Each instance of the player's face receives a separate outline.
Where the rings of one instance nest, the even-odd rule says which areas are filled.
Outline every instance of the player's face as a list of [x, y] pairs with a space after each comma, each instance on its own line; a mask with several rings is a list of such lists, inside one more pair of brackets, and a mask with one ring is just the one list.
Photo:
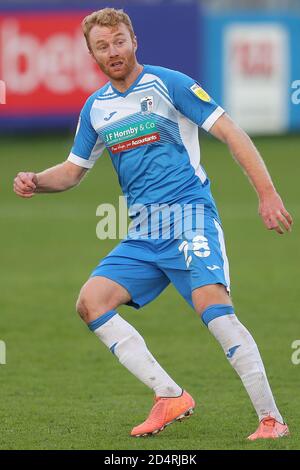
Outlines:
[[129, 75], [137, 63], [135, 54], [137, 47], [136, 39], [133, 39], [126, 25], [121, 23], [115, 27], [109, 27], [96, 25], [91, 29], [89, 37], [90, 46], [92, 51], [92, 55], [103, 72], [110, 78], [116, 80], [123, 80]]

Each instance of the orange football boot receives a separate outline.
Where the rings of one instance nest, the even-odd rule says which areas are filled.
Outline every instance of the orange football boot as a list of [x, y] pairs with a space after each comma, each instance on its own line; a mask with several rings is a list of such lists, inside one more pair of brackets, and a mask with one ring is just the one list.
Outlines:
[[183, 391], [181, 396], [177, 397], [156, 397], [154, 406], [153, 406], [147, 419], [141, 424], [133, 428], [131, 432], [131, 436], [136, 437], [142, 437], [157, 434], [170, 424], [176, 421], [180, 421], [192, 415], [195, 407], [195, 403], [192, 397], [185, 391]]
[[268, 416], [260, 421], [258, 428], [254, 433], [248, 436], [248, 440], [253, 441], [257, 439], [274, 439], [289, 435], [289, 431], [288, 426], [277, 421], [272, 416]]

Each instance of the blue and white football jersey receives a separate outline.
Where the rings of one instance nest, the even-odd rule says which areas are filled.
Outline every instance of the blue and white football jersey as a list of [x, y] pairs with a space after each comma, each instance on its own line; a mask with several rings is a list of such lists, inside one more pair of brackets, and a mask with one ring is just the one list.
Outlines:
[[200, 163], [200, 150], [198, 136], [198, 126], [208, 131], [224, 112], [206, 93], [195, 80], [179, 72], [160, 67], [145, 65], [141, 74], [125, 93], [121, 93], [108, 83], [88, 98], [81, 112], [74, 144], [68, 160], [77, 165], [91, 169], [106, 147], [118, 176], [120, 185], [129, 207], [135, 204], [149, 205], [154, 204], [182, 204], [193, 203], [204, 204], [214, 217], [218, 217], [207, 176]]

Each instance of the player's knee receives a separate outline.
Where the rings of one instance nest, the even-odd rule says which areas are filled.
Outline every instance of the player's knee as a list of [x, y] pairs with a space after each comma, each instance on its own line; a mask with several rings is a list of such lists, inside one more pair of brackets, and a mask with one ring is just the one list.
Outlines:
[[92, 321], [111, 310], [113, 310], [118, 307], [120, 303], [117, 298], [113, 295], [107, 296], [103, 291], [102, 295], [101, 293], [94, 294], [96, 293], [92, 290], [84, 287], [81, 291], [78, 299], [76, 303], [76, 309], [81, 318], [87, 323]]
[[77, 312], [84, 321], [87, 321], [88, 315], [88, 308], [86, 303], [82, 296], [80, 295], [77, 300], [76, 305], [76, 310]]
[[229, 295], [224, 285], [220, 284], [213, 284], [198, 288], [193, 291], [193, 302], [196, 312], [200, 315], [209, 307], [212, 305], [227, 304], [231, 304], [231, 300]]
[[106, 306], [105, 302], [101, 302], [101, 300], [96, 301], [90, 297], [84, 294], [80, 294], [80, 295], [76, 303], [76, 309], [78, 313], [83, 320], [88, 323], [89, 322], [110, 310], [109, 306]]

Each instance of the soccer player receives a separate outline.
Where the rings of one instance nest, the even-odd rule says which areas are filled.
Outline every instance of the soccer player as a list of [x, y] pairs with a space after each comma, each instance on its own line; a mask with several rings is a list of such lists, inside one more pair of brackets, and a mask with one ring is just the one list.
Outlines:
[[[237, 318], [229, 292], [230, 282], [223, 233], [219, 215], [210, 191], [210, 182], [201, 164], [197, 127], [201, 127], [226, 144], [248, 177], [258, 195], [260, 214], [266, 227], [281, 234], [291, 230], [292, 220], [275, 188], [259, 153], [249, 138], [193, 79], [179, 72], [156, 66], [142, 65], [136, 59], [137, 41], [130, 18], [121, 10], [105, 8], [86, 17], [82, 24], [89, 52], [110, 81], [88, 98], [81, 112], [74, 144], [67, 161], [37, 174], [30, 172], [19, 173], [14, 180], [14, 190], [20, 197], [29, 198], [36, 193], [47, 193], [63, 191], [76, 186], [106, 148], [116, 171], [133, 219], [146, 220], [150, 217], [149, 208], [162, 204], [166, 207], [190, 205], [191, 213], [182, 217], [191, 221], [191, 231], [182, 230], [181, 237], [173, 235], [180, 218], [175, 215], [171, 225], [173, 237], [154, 236], [144, 224], [140, 234], [134, 230], [101, 261], [81, 290], [76, 309], [88, 326], [130, 372], [155, 392], [155, 403], [144, 423], [132, 428], [131, 435], [136, 437], [156, 434], [169, 424], [192, 414], [195, 404], [193, 398], [172, 379], [151, 354], [140, 334], [116, 312], [118, 306], [125, 304], [140, 308], [154, 299], [171, 283], [194, 309], [222, 347], [227, 358], [241, 379], [259, 418], [259, 427], [248, 439], [275, 438], [287, 435], [289, 431], [275, 403], [258, 348], [252, 336]], [[134, 208], [138, 205], [144, 207], [140, 215]], [[158, 224], [160, 236], [165, 220]]]

